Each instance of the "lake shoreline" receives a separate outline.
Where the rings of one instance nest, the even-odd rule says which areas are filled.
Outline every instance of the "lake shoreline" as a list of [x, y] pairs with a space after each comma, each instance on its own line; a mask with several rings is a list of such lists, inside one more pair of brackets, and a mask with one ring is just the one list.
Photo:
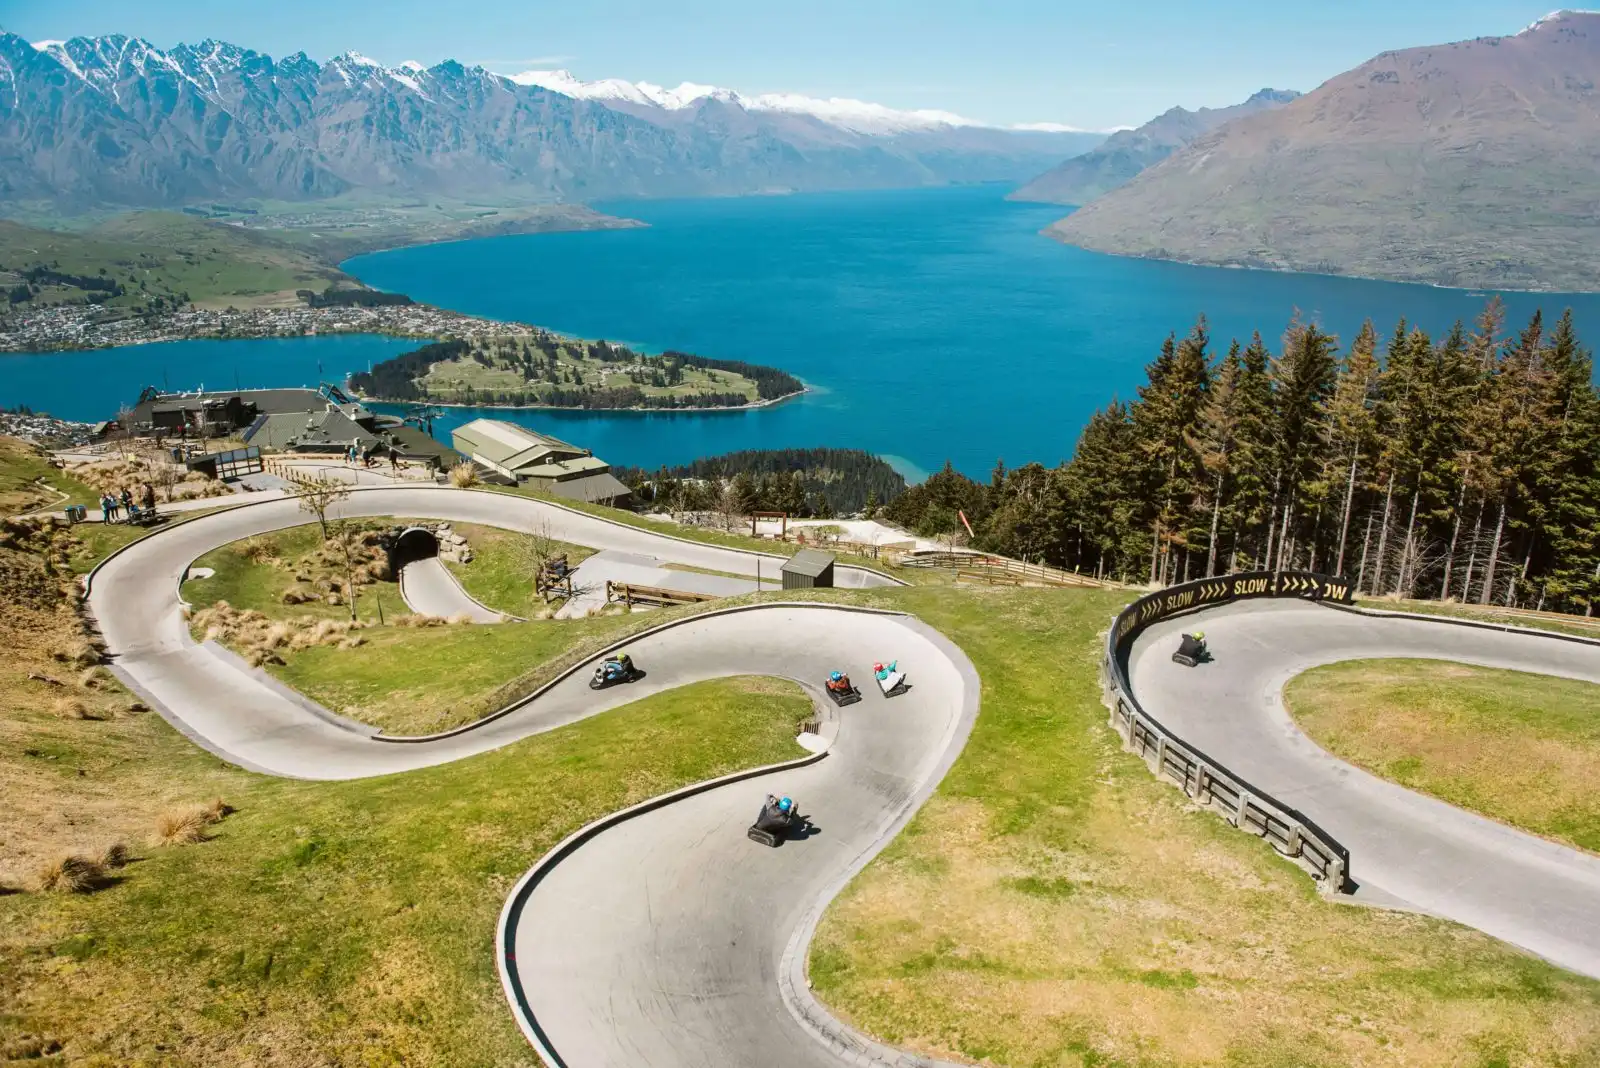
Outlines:
[[1600, 290], [1571, 290], [1555, 288], [1529, 288], [1501, 285], [1456, 285], [1423, 279], [1322, 271], [1305, 268], [1234, 262], [1195, 260], [1094, 247], [1069, 239], [1052, 225], [1039, 231], [1039, 235], [1065, 246], [1089, 253], [1117, 258], [1216, 270], [1245, 271], [1276, 275], [1285, 275], [1424, 287], [1481, 296], [1486, 300], [1494, 293], [1509, 293], [1546, 297], [1592, 297], [1600, 295]]
[[351, 392], [352, 396], [363, 403], [397, 405], [422, 404], [442, 408], [480, 410], [584, 412], [612, 414], [616, 413], [686, 415], [695, 415], [742, 412], [769, 408], [814, 392], [812, 388], [808, 387], [782, 396], [734, 406], [655, 408], [634, 406], [628, 407], [593, 407], [546, 405], [519, 405], [484, 403], [473, 404], [427, 400], [401, 400], [377, 397]]

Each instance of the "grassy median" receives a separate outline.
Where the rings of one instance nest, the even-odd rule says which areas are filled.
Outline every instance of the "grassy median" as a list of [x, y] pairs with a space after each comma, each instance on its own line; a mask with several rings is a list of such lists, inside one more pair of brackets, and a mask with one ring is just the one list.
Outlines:
[[1287, 704], [1298, 722], [1320, 745], [1344, 759], [1392, 781], [1531, 832], [1594, 852], [1600, 852], [1600, 723], [1600, 686], [1579, 681], [1437, 661], [1368, 659], [1315, 668], [1292, 681], [1286, 691]]
[[474, 556], [470, 563], [447, 561], [446, 566], [470, 595], [489, 608], [519, 617], [532, 618], [551, 606], [535, 593], [532, 573], [536, 556], [566, 555], [569, 567], [575, 567], [594, 553], [594, 549], [541, 537], [535, 554], [531, 535], [476, 524], [456, 523], [452, 528], [466, 539]]

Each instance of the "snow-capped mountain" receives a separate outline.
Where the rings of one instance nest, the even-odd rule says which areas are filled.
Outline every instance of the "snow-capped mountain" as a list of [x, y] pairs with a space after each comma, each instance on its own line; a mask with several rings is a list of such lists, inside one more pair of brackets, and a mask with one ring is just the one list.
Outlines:
[[[793, 93], [742, 94], [731, 89], [686, 82], [671, 90], [648, 82], [628, 82], [619, 78], [584, 82], [565, 70], [532, 70], [508, 76], [518, 84], [538, 86], [573, 98], [621, 102], [673, 111], [688, 107], [700, 100], [712, 99], [736, 104], [751, 112], [776, 112], [809, 116], [836, 127], [865, 135], [885, 135], [965, 127], [1001, 128], [941, 110], [901, 110], [848, 98], [821, 99]], [[1082, 134], [1090, 132], [1059, 124], [1037, 123], [1009, 127], [1021, 131]]]
[[70, 204], [167, 205], [218, 198], [315, 199], [358, 188], [393, 193], [586, 199], [621, 196], [674, 196], [874, 187], [1020, 179], [1099, 143], [1099, 134], [995, 129], [939, 112], [898, 111], [872, 104], [777, 94], [747, 98], [726, 89], [688, 84], [672, 89], [615, 80], [586, 83], [560, 71], [505, 76], [452, 61], [391, 67], [352, 51], [319, 64], [302, 53], [279, 59], [216, 40], [162, 50], [141, 39], [119, 35], [34, 43], [0, 32], [0, 200], [53, 200]]

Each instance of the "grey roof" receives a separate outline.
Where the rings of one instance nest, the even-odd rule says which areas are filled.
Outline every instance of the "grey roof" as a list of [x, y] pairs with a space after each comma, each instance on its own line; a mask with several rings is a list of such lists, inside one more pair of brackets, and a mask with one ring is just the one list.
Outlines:
[[152, 410], [194, 410], [207, 403], [216, 404], [226, 403], [231, 397], [238, 397], [244, 404], [253, 405], [259, 414], [274, 414], [323, 410], [335, 402], [315, 388], [272, 388], [262, 389], [176, 393], [162, 393], [133, 407], [133, 422], [150, 422]]
[[816, 578], [833, 566], [835, 559], [832, 555], [817, 550], [802, 549], [782, 565], [781, 571]]
[[326, 447], [332, 450], [344, 449], [353, 440], [364, 446], [377, 443], [379, 439], [338, 410], [321, 410], [262, 415], [241, 435], [247, 443], [265, 448], [283, 449]]
[[586, 450], [555, 438], [503, 420], [477, 419], [452, 430], [452, 438], [459, 450], [513, 471], [549, 463], [552, 458], [575, 458], [587, 456]]
[[551, 493], [559, 497], [591, 503], [615, 499], [629, 495], [631, 491], [627, 486], [607, 471], [600, 473], [551, 483], [548, 488]]
[[384, 434], [392, 439], [397, 450], [405, 457], [437, 457], [443, 466], [452, 467], [467, 460], [462, 454], [431, 437], [418, 428], [408, 425], [382, 427]]

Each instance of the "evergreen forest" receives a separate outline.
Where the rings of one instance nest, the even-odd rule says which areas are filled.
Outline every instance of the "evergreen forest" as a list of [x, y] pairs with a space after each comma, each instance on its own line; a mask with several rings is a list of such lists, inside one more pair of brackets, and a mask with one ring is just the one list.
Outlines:
[[997, 465], [986, 486], [947, 467], [886, 506], [886, 517], [928, 536], [961, 530], [958, 510], [974, 525], [976, 547], [1124, 580], [1165, 584], [1237, 570], [1299, 568], [1348, 575], [1365, 595], [1442, 599], [1592, 614], [1600, 588], [1600, 409], [1591, 353], [1577, 336], [1570, 311], [1550, 325], [1539, 314], [1509, 333], [1496, 298], [1469, 327], [1459, 322], [1438, 338], [1403, 320], [1382, 338], [1369, 320], [1347, 346], [1312, 322], [1292, 321], [1275, 352], [1257, 335], [1217, 353], [1203, 317], [1185, 337], [1168, 336], [1132, 401], [1115, 400], [1089, 420], [1070, 461], [1058, 467]]
[[612, 472], [635, 489], [637, 497], [667, 511], [724, 511], [734, 515], [747, 515], [754, 511], [782, 511], [795, 518], [830, 517], [874, 510], [907, 491], [904, 478], [882, 459], [862, 450], [825, 448], [744, 450], [651, 471], [614, 467]]

